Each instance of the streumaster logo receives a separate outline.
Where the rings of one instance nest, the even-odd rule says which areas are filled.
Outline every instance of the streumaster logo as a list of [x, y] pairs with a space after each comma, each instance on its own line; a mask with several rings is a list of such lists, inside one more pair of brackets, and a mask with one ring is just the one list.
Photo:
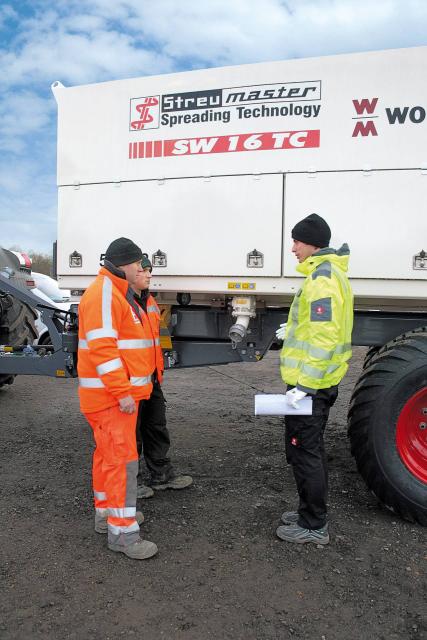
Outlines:
[[210, 122], [220, 122], [225, 123], [256, 118], [292, 117], [317, 118], [320, 112], [321, 88], [321, 80], [313, 81], [288, 82], [272, 84], [267, 84], [165, 94], [161, 96], [153, 96], [141, 98], [132, 98], [130, 102], [130, 131], [143, 131], [148, 129], [165, 127], [172, 128], [182, 125], [189, 125]]
[[146, 129], [159, 128], [160, 110], [160, 96], [148, 96], [150, 97], [135, 98], [130, 100], [130, 131], [135, 130], [140, 131]]

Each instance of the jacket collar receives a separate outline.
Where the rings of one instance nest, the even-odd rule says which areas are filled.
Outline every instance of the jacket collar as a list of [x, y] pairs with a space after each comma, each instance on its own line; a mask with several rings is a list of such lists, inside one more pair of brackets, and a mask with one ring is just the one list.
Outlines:
[[108, 277], [113, 283], [121, 292], [125, 296], [125, 298], [129, 288], [129, 284], [127, 281], [123, 272], [107, 261], [107, 263], [102, 266], [99, 272], [99, 275]]
[[319, 250], [296, 267], [296, 270], [306, 276], [311, 274], [318, 266], [324, 262], [328, 261], [342, 270], [346, 272], [348, 268], [350, 252], [349, 247], [345, 242], [338, 250], [329, 247], [320, 249]]
[[141, 309], [135, 300], [133, 288], [131, 288], [122, 271], [118, 269], [108, 261], [104, 261], [104, 266], [99, 270], [99, 275], [108, 277], [122, 294], [135, 312], [141, 323], [143, 322], [141, 314]]

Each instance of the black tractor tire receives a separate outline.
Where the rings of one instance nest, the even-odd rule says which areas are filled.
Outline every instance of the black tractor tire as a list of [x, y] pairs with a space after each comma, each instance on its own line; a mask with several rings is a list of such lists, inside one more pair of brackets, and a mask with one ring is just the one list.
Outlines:
[[[37, 335], [35, 324], [36, 313], [27, 305], [21, 302], [9, 294], [0, 293], [0, 345], [19, 346], [27, 344], [32, 344]], [[10, 374], [0, 375], [0, 387], [6, 384], [12, 384], [15, 376]]]
[[[369, 488], [383, 504], [404, 519], [427, 526], [427, 333], [424, 328], [398, 337], [383, 347], [363, 372], [353, 392], [348, 417], [348, 433], [351, 445], [351, 453], [355, 458], [358, 469]], [[402, 448], [402, 439], [396, 436], [402, 433], [402, 425], [408, 425]], [[412, 449], [415, 444], [416, 466], [412, 461]]]
[[374, 358], [378, 355], [380, 348], [379, 346], [371, 346], [367, 351], [365, 357], [363, 365], [363, 369], [366, 369], [372, 362]]

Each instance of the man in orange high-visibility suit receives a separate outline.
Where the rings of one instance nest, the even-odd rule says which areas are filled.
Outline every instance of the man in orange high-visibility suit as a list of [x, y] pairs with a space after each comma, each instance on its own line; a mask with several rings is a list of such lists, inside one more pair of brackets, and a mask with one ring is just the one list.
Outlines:
[[139, 401], [150, 397], [152, 390], [152, 371], [150, 351], [152, 336], [142, 318], [141, 309], [135, 301], [131, 287], [141, 269], [142, 251], [128, 238], [118, 238], [111, 243], [106, 251], [104, 264], [95, 280], [83, 295], [79, 307], [79, 340], [78, 359], [79, 393], [81, 410], [92, 428], [96, 445], [93, 458], [93, 485], [95, 505], [95, 530], [100, 533], [108, 532], [108, 548], [139, 560], [151, 557], [158, 551], [154, 543], [139, 538], [139, 525], [143, 520], [142, 514], [136, 512], [138, 460], [135, 435]]

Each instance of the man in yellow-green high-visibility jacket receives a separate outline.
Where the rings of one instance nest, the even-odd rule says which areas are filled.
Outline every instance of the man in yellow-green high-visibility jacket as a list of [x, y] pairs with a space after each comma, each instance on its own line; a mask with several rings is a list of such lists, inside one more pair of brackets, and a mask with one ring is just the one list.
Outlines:
[[329, 247], [331, 232], [325, 220], [316, 214], [311, 214], [296, 224], [292, 231], [293, 244], [292, 251], [300, 262], [296, 270], [307, 277], [294, 299], [283, 335], [283, 346], [280, 359], [281, 376], [287, 387], [286, 400], [296, 408], [300, 400], [308, 394], [312, 396], [313, 402], [312, 416], [288, 415], [285, 419], [287, 461], [292, 465], [299, 497], [298, 511], [285, 512], [282, 516], [283, 525], [277, 529], [278, 537], [288, 542], [327, 544], [329, 539], [327, 516], [327, 467], [323, 441], [323, 434], [331, 408], [337, 397], [339, 383], [346, 373], [351, 355], [351, 338], [353, 323], [353, 294], [346, 274], [349, 260], [349, 248], [345, 243], [338, 251]]

